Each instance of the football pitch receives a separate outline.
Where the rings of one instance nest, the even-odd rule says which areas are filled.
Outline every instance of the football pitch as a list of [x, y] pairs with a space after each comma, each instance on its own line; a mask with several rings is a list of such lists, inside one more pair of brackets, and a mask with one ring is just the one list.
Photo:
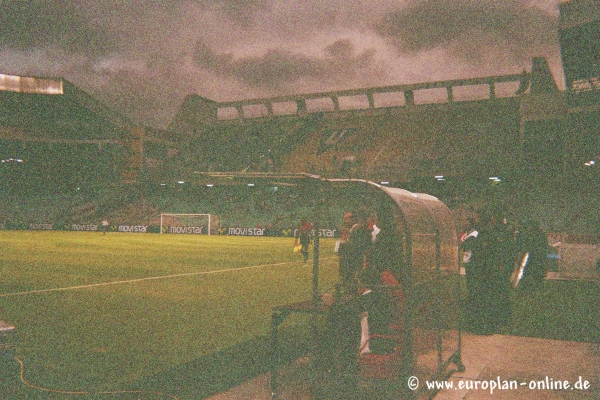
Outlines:
[[[310, 299], [312, 290], [312, 262], [304, 263], [301, 255], [292, 252], [294, 238], [116, 233], [40, 231], [0, 231], [0, 320], [16, 328], [17, 341], [15, 355], [23, 364], [10, 356], [1, 358], [0, 390], [9, 390], [8, 395], [0, 392], [0, 398], [37, 399], [85, 398], [92, 399], [202, 399], [269, 370], [272, 307]], [[510, 323], [499, 334], [600, 343], [600, 285], [593, 281], [546, 281], [542, 291], [531, 293], [516, 292], [511, 295], [512, 315]], [[279, 329], [283, 362], [299, 356], [309, 348], [310, 326], [308, 317], [292, 314]], [[332, 292], [338, 276], [334, 239], [321, 239], [320, 292]]]
[[[199, 398], [265, 368], [264, 357], [268, 349], [272, 306], [310, 299], [312, 287], [312, 262], [304, 263], [301, 255], [292, 252], [294, 238], [140, 234], [85, 232], [30, 231], [0, 231], [1, 272], [0, 295], [0, 319], [16, 328], [18, 340], [15, 354], [24, 364], [24, 378], [36, 386], [61, 391], [80, 391], [93, 393], [136, 388], [164, 392], [175, 391], [184, 398]], [[337, 260], [332, 239], [321, 239], [320, 291], [331, 291], [337, 279]], [[301, 342], [306, 336], [306, 319], [290, 317], [282, 329]]]

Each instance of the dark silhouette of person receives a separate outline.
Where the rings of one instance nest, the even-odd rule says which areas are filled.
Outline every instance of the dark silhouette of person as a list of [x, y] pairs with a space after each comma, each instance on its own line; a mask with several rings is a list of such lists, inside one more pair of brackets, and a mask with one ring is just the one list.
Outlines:
[[474, 301], [471, 318], [472, 324], [471, 329], [474, 333], [491, 334], [499, 327], [508, 323], [510, 315], [510, 276], [514, 267], [515, 253], [515, 245], [514, 236], [503, 222], [501, 214], [498, 210], [486, 210], [480, 214], [481, 225], [478, 236], [473, 242], [470, 268], [472, 272], [472, 287], [473, 294], [470, 298]]
[[311, 242], [312, 224], [303, 218], [297, 228], [295, 244], [300, 244], [301, 248], [300, 252], [303, 256], [304, 262], [308, 262], [309, 252], [309, 246]]
[[348, 262], [348, 258], [347, 254], [348, 244], [352, 227], [354, 226], [356, 222], [355, 218], [351, 212], [347, 212], [344, 216], [341, 223], [340, 227], [341, 235], [338, 249], [339, 265], [339, 273], [340, 281], [344, 284], [346, 284], [352, 280], [352, 274]]
[[475, 212], [469, 220], [469, 227], [466, 236], [462, 245], [463, 263], [465, 269], [467, 294], [466, 301], [466, 322], [468, 327], [474, 327], [477, 318], [478, 296], [480, 295], [477, 291], [481, 285], [482, 275], [482, 267], [473, 261], [473, 251], [479, 232], [478, 214]]
[[355, 223], [350, 229], [344, 255], [345, 259], [345, 269], [342, 276], [342, 286], [347, 287], [352, 286], [355, 282], [356, 274], [362, 270], [366, 261], [366, 254], [372, 243], [372, 237], [371, 232], [368, 228], [369, 211], [364, 208], [360, 208], [351, 214], [355, 217]]

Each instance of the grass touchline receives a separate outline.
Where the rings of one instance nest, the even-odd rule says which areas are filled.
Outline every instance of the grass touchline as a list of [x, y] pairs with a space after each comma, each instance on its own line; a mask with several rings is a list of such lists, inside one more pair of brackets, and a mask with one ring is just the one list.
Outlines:
[[210, 271], [204, 271], [167, 275], [133, 279], [127, 280], [107, 282], [92, 284], [58, 288], [53, 288], [43, 289], [12, 293], [0, 294], [0, 297], [7, 297], [40, 293], [58, 291], [62, 291], [82, 289], [104, 286], [123, 284], [131, 283], [154, 280], [174, 278], [210, 274], [238, 271], [273, 266], [271, 267], [300, 263], [298, 260], [293, 262], [288, 262], [269, 264], [264, 264], [251, 266]]

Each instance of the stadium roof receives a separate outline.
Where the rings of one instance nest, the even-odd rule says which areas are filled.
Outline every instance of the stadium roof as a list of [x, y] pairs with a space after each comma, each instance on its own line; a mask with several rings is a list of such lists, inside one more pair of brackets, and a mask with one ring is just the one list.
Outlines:
[[0, 106], [3, 111], [0, 115], [0, 132], [3, 137], [13, 139], [39, 140], [43, 139], [54, 140], [118, 140], [135, 125], [126, 118], [112, 110], [66, 80], [59, 78], [25, 77], [0, 74]]
[[194, 171], [198, 178], [197, 184], [202, 184], [221, 185], [225, 186], [246, 185], [251, 185], [256, 184], [263, 185], [286, 186], [295, 186], [304, 185], [312, 183], [326, 183], [330, 186], [342, 187], [350, 185], [363, 184], [372, 185], [376, 187], [384, 187], [385, 185], [365, 179], [347, 178], [328, 178], [313, 174], [303, 172], [301, 173], [281, 173], [259, 172], [208, 172]]

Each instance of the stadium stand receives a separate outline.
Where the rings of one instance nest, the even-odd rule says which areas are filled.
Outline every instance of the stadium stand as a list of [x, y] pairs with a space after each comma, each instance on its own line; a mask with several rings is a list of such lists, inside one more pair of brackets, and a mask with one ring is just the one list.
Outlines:
[[223, 224], [252, 226], [270, 224], [291, 225], [308, 207], [299, 203], [290, 188], [206, 188], [195, 171], [304, 172], [331, 178], [361, 178], [438, 196], [461, 216], [493, 199], [517, 219], [524, 215], [538, 217], [547, 229], [599, 234], [598, 207], [600, 144], [600, 94], [597, 46], [590, 36], [600, 23], [597, 19], [583, 18], [575, 5], [568, 3], [560, 6], [559, 36], [568, 90], [560, 91], [544, 57], [533, 57], [530, 69], [515, 74], [294, 95], [219, 103], [194, 94], [187, 96], [167, 131], [138, 126], [64, 79], [0, 75], [0, 167], [2, 210], [5, 226], [26, 226], [29, 222], [96, 223], [104, 219], [143, 224], [155, 224], [160, 212], [219, 214]]

